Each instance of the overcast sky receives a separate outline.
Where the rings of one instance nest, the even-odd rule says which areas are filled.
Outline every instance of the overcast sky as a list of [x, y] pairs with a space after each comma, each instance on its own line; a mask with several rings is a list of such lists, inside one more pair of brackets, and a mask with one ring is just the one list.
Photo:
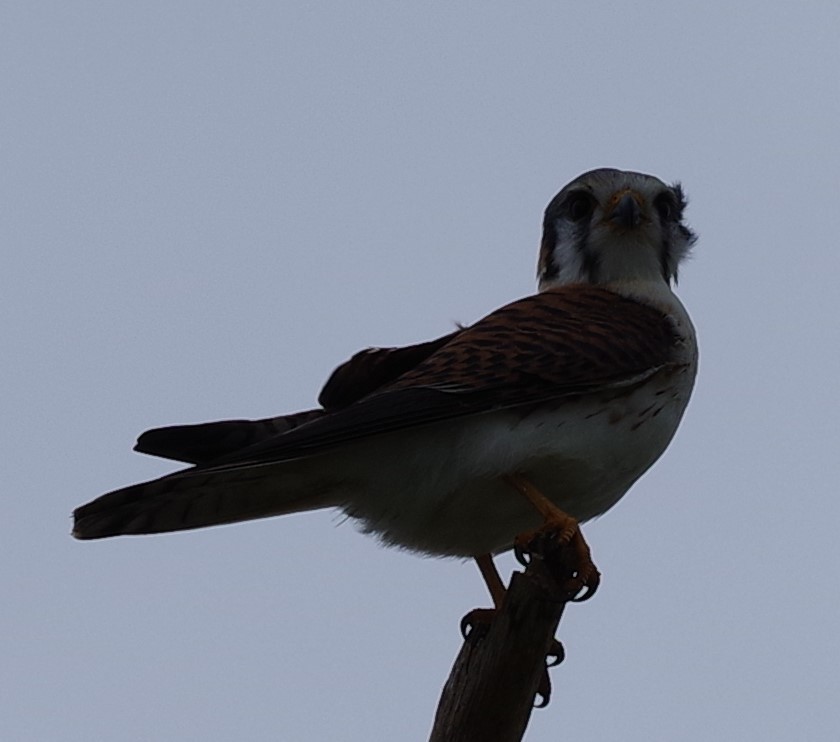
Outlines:
[[79, 543], [69, 537], [71, 509], [102, 492], [168, 472], [172, 466], [130, 452], [137, 433], [152, 426], [233, 417], [256, 417], [309, 408], [332, 368], [361, 347], [424, 341], [532, 291], [542, 210], [558, 189], [585, 169], [607, 166], [640, 170], [683, 183], [691, 201], [687, 217], [701, 237], [678, 290], [698, 329], [702, 362], [694, 397], [671, 449], [614, 510], [585, 528], [604, 581], [594, 600], [568, 608], [559, 631], [569, 659], [553, 671], [555, 698], [532, 717], [527, 740], [837, 740], [840, 723], [840, 571], [838, 465], [840, 153], [840, 6], [835, 2], [584, 3], [540, 2], [107, 3], [7, 1], [0, 12], [0, 188], [3, 501], [0, 630], [0, 736], [4, 741], [99, 740], [426, 740], [443, 682], [461, 643], [457, 623], [466, 611], [489, 601], [473, 564], [426, 559], [383, 548], [330, 511], [173, 535]]

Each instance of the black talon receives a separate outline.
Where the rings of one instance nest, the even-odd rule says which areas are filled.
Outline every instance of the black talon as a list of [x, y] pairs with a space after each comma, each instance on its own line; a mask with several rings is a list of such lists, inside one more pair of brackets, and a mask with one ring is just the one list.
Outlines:
[[528, 552], [519, 544], [514, 544], [514, 555], [516, 559], [522, 566], [527, 567], [530, 565], [530, 556]]
[[584, 586], [584, 592], [569, 599], [569, 602], [581, 603], [587, 601], [593, 596], [595, 591], [590, 589], [588, 586]]
[[467, 613], [460, 621], [460, 629], [463, 640], [477, 639], [486, 635], [490, 628], [491, 618], [493, 614], [493, 609], [483, 609], [477, 608]]
[[561, 642], [555, 639], [552, 640], [552, 645], [546, 655], [546, 667], [550, 668], [558, 665], [564, 661], [565, 657], [565, 650]]
[[582, 603], [590, 599], [597, 591], [599, 583], [596, 581], [594, 585], [585, 584], [580, 592], [573, 597], [570, 598], [570, 602]]
[[460, 631], [463, 639], [466, 640], [470, 635], [475, 628], [472, 622], [471, 618], [471, 614], [468, 613], [461, 618], [460, 625]]
[[545, 670], [537, 691], [534, 702], [534, 708], [545, 708], [549, 703], [551, 696], [551, 682], [547, 672]]

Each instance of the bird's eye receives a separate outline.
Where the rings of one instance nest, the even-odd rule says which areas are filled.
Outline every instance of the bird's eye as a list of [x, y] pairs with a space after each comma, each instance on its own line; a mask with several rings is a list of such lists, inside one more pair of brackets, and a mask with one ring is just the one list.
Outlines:
[[580, 193], [571, 196], [567, 203], [566, 209], [569, 216], [573, 221], [581, 221], [590, 217], [594, 210], [594, 200], [588, 194]]
[[675, 216], [677, 211], [676, 205], [672, 197], [666, 193], [661, 193], [654, 201], [654, 205], [662, 221], [672, 220]]

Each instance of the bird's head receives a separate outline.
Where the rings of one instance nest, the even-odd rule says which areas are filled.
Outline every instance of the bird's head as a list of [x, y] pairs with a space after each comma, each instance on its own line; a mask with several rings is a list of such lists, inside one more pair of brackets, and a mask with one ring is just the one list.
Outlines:
[[623, 282], [657, 281], [669, 284], [676, 282], [678, 265], [685, 258], [696, 239], [695, 235], [682, 221], [686, 200], [679, 184], [669, 185], [650, 175], [613, 169], [597, 169], [583, 174], [564, 187], [549, 204], [545, 213], [538, 272], [540, 290], [573, 283], [605, 284]]

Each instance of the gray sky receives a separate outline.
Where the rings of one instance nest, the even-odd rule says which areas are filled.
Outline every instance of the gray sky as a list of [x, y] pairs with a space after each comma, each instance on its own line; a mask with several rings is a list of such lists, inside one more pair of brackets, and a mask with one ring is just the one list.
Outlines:
[[585, 529], [605, 579], [594, 600], [568, 609], [560, 629], [569, 659], [552, 673], [556, 697], [532, 718], [527, 740], [835, 740], [840, 726], [838, 423], [838, 306], [840, 5], [834, 2], [648, 3], [312, 3], [63, 3], [5, 2], [0, 19], [0, 109], [2, 437], [4, 456], [0, 628], [0, 737], [4, 740], [424, 740], [459, 642], [458, 621], [468, 609], [488, 603], [479, 575], [470, 563], [422, 559], [381, 547], [329, 512], [166, 536], [79, 543], [69, 538], [71, 508], [107, 490], [172, 470], [130, 450], [138, 432], [162, 424], [275, 414], [310, 407], [331, 368], [362, 347], [423, 341], [532, 291], [542, 209], [560, 187], [582, 171], [602, 165], [636, 169], [683, 182], [691, 200], [688, 219], [702, 236], [678, 290], [699, 329], [702, 365], [694, 398], [671, 450], [613, 511]]

